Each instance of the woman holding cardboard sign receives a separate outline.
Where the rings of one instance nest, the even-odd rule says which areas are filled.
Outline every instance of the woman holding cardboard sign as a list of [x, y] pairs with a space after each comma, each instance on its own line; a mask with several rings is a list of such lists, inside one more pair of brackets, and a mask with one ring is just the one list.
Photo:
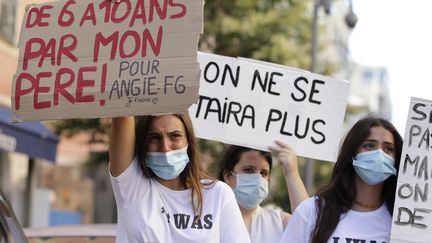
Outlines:
[[397, 177], [403, 142], [401, 137], [393, 125], [384, 119], [373, 117], [367, 117], [358, 121], [348, 133], [344, 141], [332, 174], [330, 183], [321, 189], [316, 196], [305, 201], [299, 205], [282, 237], [281, 242], [309, 243], [342, 242], [390, 242], [391, 221], [395, 197]]
[[[233, 145], [229, 147], [220, 163], [219, 179], [227, 183], [233, 190], [242, 214], [244, 222], [248, 230], [252, 242], [278, 242], [291, 216], [291, 215], [285, 212], [268, 208], [264, 208], [259, 205], [268, 195], [270, 174], [272, 166], [272, 158], [270, 153], [245, 147]], [[297, 157], [295, 151], [288, 145], [280, 141], [276, 141], [276, 145], [269, 148], [275, 154], [282, 167], [289, 194], [292, 211], [304, 200], [308, 198], [307, 192], [298, 172], [297, 163]]]
[[212, 180], [204, 172], [201, 165], [191, 121], [189, 115], [185, 113], [159, 116], [145, 116], [134, 119], [133, 117], [112, 118], [112, 132], [109, 151], [110, 159], [109, 168], [118, 211], [118, 229], [117, 242], [250, 242], [232, 191], [226, 184]]

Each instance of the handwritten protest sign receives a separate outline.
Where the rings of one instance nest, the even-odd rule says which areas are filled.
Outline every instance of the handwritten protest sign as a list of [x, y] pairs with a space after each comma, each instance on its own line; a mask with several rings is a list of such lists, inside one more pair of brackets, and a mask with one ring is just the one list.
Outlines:
[[18, 67], [12, 83], [12, 108], [15, 114], [15, 119], [20, 121], [136, 115], [165, 113], [185, 111], [198, 98], [199, 74], [199, 65], [197, 61], [197, 46], [199, 37], [203, 27], [203, 0], [120, 0], [116, 1], [104, 0], [62, 0], [53, 2], [29, 6], [23, 21], [19, 42], [20, 53]]
[[432, 164], [428, 162], [432, 156], [432, 101], [416, 98], [411, 98], [405, 134], [402, 154], [399, 169], [395, 206], [394, 205], [391, 242], [411, 242], [422, 243], [431, 242], [432, 236], [432, 200], [429, 195], [432, 189], [430, 182], [432, 179]]
[[269, 145], [273, 145], [275, 139], [283, 140], [294, 147], [298, 155], [335, 162], [342, 130], [349, 86], [348, 82], [335, 79], [293, 68], [244, 58], [232, 58], [211, 54], [199, 53], [198, 58], [201, 68], [200, 95], [196, 104], [192, 105], [189, 109], [197, 135], [202, 138], [215, 140], [231, 144], [236, 144], [267, 151]]

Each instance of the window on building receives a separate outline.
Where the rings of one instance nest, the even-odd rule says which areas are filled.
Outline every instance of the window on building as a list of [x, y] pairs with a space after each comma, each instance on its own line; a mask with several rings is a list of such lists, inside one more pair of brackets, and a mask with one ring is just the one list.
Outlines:
[[382, 69], [380, 73], [380, 79], [381, 85], [386, 86], [384, 87], [388, 86], [389, 79], [388, 74], [386, 69]]
[[16, 5], [17, 1], [15, 0], [0, 0], [0, 37], [11, 43], [14, 43], [15, 39], [15, 29], [16, 9]]
[[362, 72], [362, 80], [366, 83], [370, 83], [372, 80], [374, 75], [372, 70], [366, 69]]

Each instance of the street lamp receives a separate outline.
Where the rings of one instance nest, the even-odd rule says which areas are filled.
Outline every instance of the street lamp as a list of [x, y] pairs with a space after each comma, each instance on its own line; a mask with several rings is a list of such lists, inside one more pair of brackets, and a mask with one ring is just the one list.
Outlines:
[[[334, 0], [314, 0], [313, 16], [312, 23], [312, 37], [311, 56], [310, 71], [315, 73], [316, 67], [317, 42], [318, 36], [317, 32], [318, 24], [318, 12], [320, 7], [323, 7], [324, 11], [328, 16], [331, 12], [331, 8], [332, 2]], [[349, 0], [349, 11], [345, 17], [345, 22], [350, 29], [354, 28], [358, 20], [358, 16], [354, 13], [352, 0]]]
[[[317, 32], [318, 24], [318, 12], [320, 7], [323, 7], [325, 13], [328, 15], [331, 13], [331, 6], [333, 0], [314, 0], [313, 17], [312, 22], [311, 51], [310, 72], [316, 72], [317, 48], [318, 36]], [[309, 158], [305, 158], [306, 165], [305, 166], [305, 186], [308, 192], [311, 193], [313, 188], [314, 166], [314, 160]], [[350, 29], [354, 28], [358, 20], [357, 15], [353, 11], [353, 5], [352, 0], [349, 0], [349, 11], [345, 18], [345, 22]]]
[[345, 21], [348, 27], [352, 29], [353, 28], [354, 28], [358, 20], [358, 19], [357, 15], [353, 12], [353, 7], [352, 0], [350, 0], [349, 3], [349, 11], [345, 18]]

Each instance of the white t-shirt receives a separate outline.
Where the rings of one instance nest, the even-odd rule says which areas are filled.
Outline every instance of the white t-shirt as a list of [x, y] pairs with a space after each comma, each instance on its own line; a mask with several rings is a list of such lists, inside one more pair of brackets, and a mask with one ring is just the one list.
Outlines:
[[200, 242], [225, 242], [229, 243], [240, 242], [250, 242], [240, 211], [232, 191], [226, 184], [219, 181], [209, 188], [203, 190], [203, 210], [201, 219], [195, 221], [191, 201], [191, 189], [179, 191], [172, 190], [162, 185], [155, 180], [145, 177], [136, 159], [130, 165], [122, 174], [116, 177], [111, 176], [111, 181], [117, 205], [118, 221], [116, 243], [133, 243], [156, 242], [167, 243]]
[[[350, 210], [345, 214], [341, 215], [341, 218], [335, 230], [329, 239], [327, 243], [344, 243], [348, 242], [369, 243], [390, 243], [391, 222], [392, 218], [384, 203], [381, 207], [376, 210], [369, 212], [361, 212]], [[301, 203], [296, 209], [290, 221], [281, 238], [280, 242], [283, 243], [289, 242], [296, 243], [310, 243], [311, 232], [314, 230], [316, 221], [317, 214], [315, 204], [315, 197], [312, 197]]]
[[278, 242], [283, 232], [283, 223], [281, 217], [281, 213], [280, 211], [268, 208], [263, 208], [260, 205], [255, 211], [252, 216], [250, 233], [251, 241], [253, 243], [269, 243]]

